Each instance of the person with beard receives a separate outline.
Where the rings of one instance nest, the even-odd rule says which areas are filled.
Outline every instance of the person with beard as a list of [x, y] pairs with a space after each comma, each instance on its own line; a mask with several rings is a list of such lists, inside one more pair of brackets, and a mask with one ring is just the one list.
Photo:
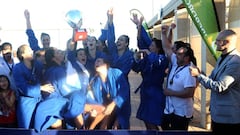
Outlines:
[[183, 130], [187, 131], [189, 126], [190, 119], [192, 118], [193, 114], [194, 107], [193, 106], [193, 99], [195, 90], [197, 86], [197, 82], [195, 77], [191, 76], [189, 72], [189, 67], [194, 64], [193, 63], [193, 58], [195, 61], [194, 53], [190, 45], [184, 45], [177, 49], [176, 52], [171, 48], [173, 48], [173, 44], [169, 40], [167, 33], [169, 29], [169, 25], [163, 25], [161, 28], [162, 43], [164, 51], [171, 65], [171, 68], [168, 74], [166, 85], [163, 91], [166, 97], [166, 103], [161, 127], [162, 127], [163, 130]]

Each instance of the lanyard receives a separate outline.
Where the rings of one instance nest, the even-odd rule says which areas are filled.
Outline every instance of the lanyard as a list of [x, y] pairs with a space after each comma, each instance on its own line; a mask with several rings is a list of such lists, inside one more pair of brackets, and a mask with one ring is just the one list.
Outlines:
[[10, 65], [4, 57], [4, 60], [9, 69], [10, 72], [9, 73], [10, 77], [11, 76], [14, 64], [14, 61], [10, 67]]
[[[174, 73], [171, 79], [171, 78], [169, 83], [171, 85], [173, 84], [173, 80], [176, 74], [177, 75], [177, 73], [178, 73], [183, 70], [185, 67], [189, 66], [189, 64], [185, 65], [179, 69], [180, 66], [179, 66], [175, 69]], [[178, 70], [179, 69], [179, 70]]]

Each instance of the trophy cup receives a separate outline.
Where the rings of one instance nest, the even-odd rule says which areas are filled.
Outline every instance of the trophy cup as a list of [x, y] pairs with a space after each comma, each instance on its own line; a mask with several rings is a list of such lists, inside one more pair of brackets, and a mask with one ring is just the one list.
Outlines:
[[86, 29], [82, 28], [81, 29], [82, 23], [82, 13], [78, 10], [71, 10], [67, 12], [65, 18], [66, 16], [66, 20], [67, 22], [75, 31], [74, 41], [78, 41], [85, 40], [87, 37], [87, 33]]

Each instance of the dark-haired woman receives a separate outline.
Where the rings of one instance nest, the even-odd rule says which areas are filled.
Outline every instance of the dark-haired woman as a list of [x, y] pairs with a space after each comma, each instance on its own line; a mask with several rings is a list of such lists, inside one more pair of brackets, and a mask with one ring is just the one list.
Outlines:
[[[33, 52], [31, 48], [27, 45], [21, 45], [17, 51], [17, 56], [20, 61], [13, 69], [13, 76], [17, 86], [19, 95], [18, 99], [17, 112], [18, 123], [18, 127], [27, 129], [34, 128], [38, 131], [51, 127], [54, 128], [61, 128], [62, 124], [60, 118], [59, 113], [61, 109], [67, 102], [65, 99], [52, 100], [42, 101], [41, 91], [50, 93], [54, 91], [53, 85], [49, 84], [41, 85], [41, 83], [43, 68], [42, 64], [37, 61], [33, 60]], [[47, 119], [42, 119], [43, 123], [40, 128], [36, 128], [37, 125], [39, 125], [39, 121], [36, 121], [36, 117], [40, 115], [48, 116]], [[36, 109], [43, 104], [47, 104], [40, 109], [42, 113], [36, 114]]]
[[[168, 62], [167, 58], [163, 49], [161, 40], [153, 38], [152, 41], [143, 27], [141, 20], [138, 20], [137, 16], [133, 16], [133, 22], [137, 25], [138, 29], [138, 47], [140, 51], [135, 53], [135, 61], [133, 67], [133, 71], [141, 73], [143, 80], [140, 86], [135, 92], [140, 91], [140, 104], [137, 113], [136, 117], [144, 122], [147, 130], [159, 130], [159, 126], [161, 126], [163, 114], [164, 114], [165, 102], [165, 96], [163, 92], [163, 87], [164, 79], [166, 76], [165, 70], [168, 68]], [[142, 54], [143, 58], [138, 57], [141, 52]]]
[[82, 113], [84, 112], [86, 99], [85, 93], [81, 91], [78, 87], [73, 87], [66, 83], [67, 74], [65, 65], [63, 63], [65, 59], [65, 55], [63, 51], [56, 49], [58, 48], [51, 47], [47, 49], [46, 50], [45, 54], [46, 66], [46, 70], [44, 76], [44, 81], [47, 82], [51, 83], [54, 87], [55, 91], [54, 92], [49, 94], [45, 94], [44, 98], [47, 99], [56, 98], [60, 98], [62, 97], [68, 100], [68, 105], [64, 108], [66, 112], [61, 115], [64, 117], [64, 121], [69, 125], [78, 129], [81, 129], [84, 123], [83, 117]]
[[[85, 48], [80, 48], [76, 50], [76, 42], [73, 42], [72, 39], [69, 39], [67, 45], [67, 58], [69, 62], [70, 62], [72, 66], [76, 71], [78, 75], [78, 82], [80, 82], [80, 86], [82, 91], [85, 93], [87, 92], [88, 83], [89, 83], [90, 74], [86, 67], [87, 61], [87, 56]], [[70, 81], [73, 82], [73, 80]], [[76, 84], [75, 82], [74, 84]]]
[[131, 115], [131, 109], [130, 96], [130, 86], [128, 78], [129, 73], [131, 70], [134, 59], [133, 56], [133, 52], [129, 49], [129, 45], [130, 41], [129, 36], [124, 34], [119, 36], [116, 42], [114, 41], [116, 40], [115, 35], [115, 27], [113, 21], [113, 9], [109, 9], [107, 12], [107, 19], [106, 26], [103, 30], [102, 28], [102, 33], [100, 37], [99, 36], [99, 40], [105, 41], [106, 39], [107, 43], [108, 53], [108, 58], [110, 61], [110, 65], [113, 69], [114, 68], [120, 69], [124, 76], [127, 81], [126, 85], [129, 85], [125, 87], [128, 88], [129, 88], [127, 91], [129, 91], [129, 92], [127, 96], [128, 97], [130, 98], [125, 101], [129, 103], [124, 104], [123, 111], [120, 113], [123, 113], [125, 121], [124, 124], [119, 121], [121, 127], [119, 128], [124, 129], [130, 129], [130, 124], [129, 120]]
[[[122, 71], [116, 68], [113, 68], [109, 67], [110, 64], [108, 59], [105, 56], [97, 58], [97, 59], [95, 63], [95, 67], [97, 74], [93, 79], [90, 84], [93, 91], [93, 96], [95, 101], [100, 104], [105, 106], [105, 109], [102, 114], [98, 115], [95, 120], [100, 119], [98, 118], [103, 119], [98, 125], [100, 129], [124, 129], [128, 127], [129, 125], [129, 107], [128, 109], [130, 97], [129, 96], [130, 91], [128, 90], [130, 89], [127, 81]], [[91, 127], [90, 125], [90, 129], [92, 129]]]
[[10, 87], [10, 81], [6, 75], [0, 75], [0, 127], [12, 128], [16, 128], [17, 126], [16, 108], [16, 98], [15, 91], [13, 91]]

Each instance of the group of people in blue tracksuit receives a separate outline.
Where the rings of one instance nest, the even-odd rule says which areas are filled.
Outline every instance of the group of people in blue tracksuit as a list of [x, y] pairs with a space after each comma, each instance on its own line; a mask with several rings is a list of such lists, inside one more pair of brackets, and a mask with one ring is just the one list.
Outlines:
[[[99, 38], [89, 35], [86, 40], [84, 48], [77, 48], [77, 41], [73, 38], [69, 38], [65, 51], [50, 46], [50, 36], [44, 32], [41, 36], [41, 40], [43, 48], [39, 47], [38, 41], [31, 26], [30, 18], [30, 14], [28, 10], [24, 11], [27, 26], [26, 35], [27, 33], [29, 45], [25, 44], [18, 47], [17, 52], [19, 63], [14, 65], [12, 72], [17, 94], [17, 114], [18, 128], [34, 129], [39, 132], [49, 129], [111, 129], [130, 129], [131, 104], [130, 85], [128, 78], [129, 72], [132, 70], [141, 74], [142, 82], [135, 93], [140, 92], [140, 104], [137, 112], [136, 117], [144, 122], [147, 130], [158, 130], [162, 123], [166, 101], [166, 96], [164, 92], [164, 81], [167, 76], [169, 67], [169, 60], [166, 55], [162, 41], [158, 39], [149, 37], [145, 29], [143, 28], [141, 20], [134, 16], [132, 20], [137, 26], [138, 32], [137, 38], [139, 51], [134, 52], [129, 49], [129, 36], [122, 34], [116, 41], [115, 32], [115, 27], [113, 21], [113, 9], [107, 11], [107, 22]], [[104, 52], [98, 49], [99, 43], [106, 44]], [[73, 28], [73, 37], [75, 33], [77, 28]]]

